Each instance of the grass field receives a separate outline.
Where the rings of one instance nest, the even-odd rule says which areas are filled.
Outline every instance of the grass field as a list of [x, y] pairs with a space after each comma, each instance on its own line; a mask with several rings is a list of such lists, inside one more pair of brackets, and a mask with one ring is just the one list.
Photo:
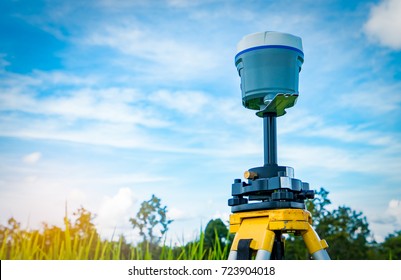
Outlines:
[[8, 259], [15, 260], [124, 260], [150, 260], [154, 259], [165, 260], [218, 260], [227, 259], [229, 249], [228, 245], [221, 247], [220, 242], [214, 242], [213, 247], [205, 248], [205, 235], [201, 231], [199, 237], [194, 241], [181, 246], [156, 245], [143, 243], [135, 246], [127, 243], [122, 236], [119, 241], [102, 240], [96, 230], [92, 229], [85, 232], [74, 230], [70, 228], [70, 223], [65, 219], [65, 230], [54, 227], [50, 228], [46, 227], [41, 231], [35, 230], [31, 231], [18, 229], [5, 229], [1, 231], [0, 238], [0, 259], [4, 260]]

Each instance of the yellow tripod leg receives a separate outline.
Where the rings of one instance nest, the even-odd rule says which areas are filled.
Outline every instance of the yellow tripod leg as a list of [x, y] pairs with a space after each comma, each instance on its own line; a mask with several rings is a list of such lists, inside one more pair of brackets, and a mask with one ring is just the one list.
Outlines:
[[309, 252], [313, 257], [316, 260], [330, 260], [330, 258], [326, 250], [328, 246], [327, 242], [323, 239], [322, 241], [310, 224], [307, 225], [309, 225], [307, 230], [302, 233], [302, 236], [306, 246]]
[[249, 240], [249, 248], [253, 251], [257, 251], [256, 259], [269, 259], [272, 251], [275, 236], [274, 232], [268, 229], [269, 225], [270, 217], [264, 213], [261, 212], [253, 213], [237, 214], [232, 214], [230, 217], [230, 233], [236, 233], [230, 252], [229, 260], [234, 260], [238, 259], [238, 251], [242, 241]]
[[[275, 237], [275, 230], [284, 233], [293, 233], [302, 235], [305, 244], [310, 254], [317, 260], [331, 260], [326, 250], [328, 246], [326, 240], [321, 240], [317, 234], [311, 226], [312, 220], [309, 212], [302, 209], [275, 209], [273, 210], [266, 210], [235, 213], [230, 216], [230, 233], [236, 233], [230, 253], [229, 260], [242, 259], [249, 259], [251, 256], [242, 256], [243, 247], [253, 251], [257, 251], [256, 259], [270, 259]], [[237, 252], [241, 252], [241, 258], [240, 256]], [[243, 246], [244, 242], [248, 242]]]

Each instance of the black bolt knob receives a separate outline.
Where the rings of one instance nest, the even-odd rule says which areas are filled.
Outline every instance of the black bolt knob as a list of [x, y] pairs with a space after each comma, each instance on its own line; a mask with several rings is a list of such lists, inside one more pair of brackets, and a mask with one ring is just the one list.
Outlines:
[[272, 193], [272, 200], [275, 201], [290, 201], [294, 199], [294, 196], [292, 192], [276, 192]]
[[228, 202], [228, 206], [234, 206], [243, 204], [247, 204], [248, 203], [248, 199], [246, 199], [242, 197], [234, 196], [234, 197], [229, 199]]
[[313, 190], [310, 190], [306, 191], [305, 195], [307, 199], [313, 199], [315, 196], [315, 192]]

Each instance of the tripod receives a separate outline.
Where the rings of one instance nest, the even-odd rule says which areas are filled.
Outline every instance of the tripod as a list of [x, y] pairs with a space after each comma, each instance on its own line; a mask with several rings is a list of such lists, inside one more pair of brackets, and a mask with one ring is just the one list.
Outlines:
[[[229, 260], [249, 260], [255, 256], [255, 260], [284, 259], [284, 245], [283, 234], [288, 233], [302, 236], [309, 253], [317, 260], [329, 260], [330, 258], [326, 250], [328, 246], [325, 240], [321, 240], [313, 228], [311, 215], [305, 208], [304, 200], [314, 198], [314, 191], [309, 190], [309, 184], [294, 178], [294, 170], [290, 167], [277, 165], [277, 134], [276, 123], [277, 113], [269, 113], [260, 111], [264, 125], [264, 166], [253, 168], [245, 172], [244, 176], [249, 182], [244, 182], [240, 179], [235, 179], [232, 185], [232, 198], [227, 201], [233, 213], [230, 217], [230, 233], [236, 233], [229, 256]], [[252, 203], [249, 201], [257, 201]]]

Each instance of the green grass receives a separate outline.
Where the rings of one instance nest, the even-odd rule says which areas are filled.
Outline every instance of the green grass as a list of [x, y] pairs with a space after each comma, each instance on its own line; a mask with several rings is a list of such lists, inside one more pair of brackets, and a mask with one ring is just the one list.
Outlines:
[[[218, 239], [216, 233], [216, 239], [211, 248], [207, 246], [204, 234], [202, 230], [195, 241], [189, 242], [180, 246], [167, 245], [165, 240], [163, 245], [158, 245], [143, 243], [136, 245], [127, 244], [122, 235], [118, 241], [102, 240], [94, 227], [86, 232], [78, 231], [73, 227], [71, 227], [67, 219], [65, 219], [65, 229], [54, 227], [50, 228], [46, 227], [41, 231], [35, 230], [22, 230], [17, 227], [11, 228], [7, 228], [0, 226], [0, 260], [226, 260], [230, 249], [228, 244], [222, 246]], [[384, 259], [390, 260], [394, 259], [392, 250], [388, 250], [384, 255]]]
[[201, 230], [199, 237], [194, 241], [181, 246], [154, 245], [144, 243], [135, 246], [126, 243], [122, 236], [119, 241], [102, 240], [95, 229], [89, 230], [83, 233], [72, 229], [69, 222], [65, 217], [64, 222], [65, 229], [55, 228], [45, 228], [42, 232], [35, 230], [33, 231], [17, 229], [2, 229], [0, 236], [0, 260], [21, 260], [120, 260], [124, 259], [131, 260], [150, 260], [154, 259], [165, 260], [218, 260], [227, 259], [229, 249], [227, 244], [223, 248], [217, 239], [212, 248], [206, 248], [204, 234]]

